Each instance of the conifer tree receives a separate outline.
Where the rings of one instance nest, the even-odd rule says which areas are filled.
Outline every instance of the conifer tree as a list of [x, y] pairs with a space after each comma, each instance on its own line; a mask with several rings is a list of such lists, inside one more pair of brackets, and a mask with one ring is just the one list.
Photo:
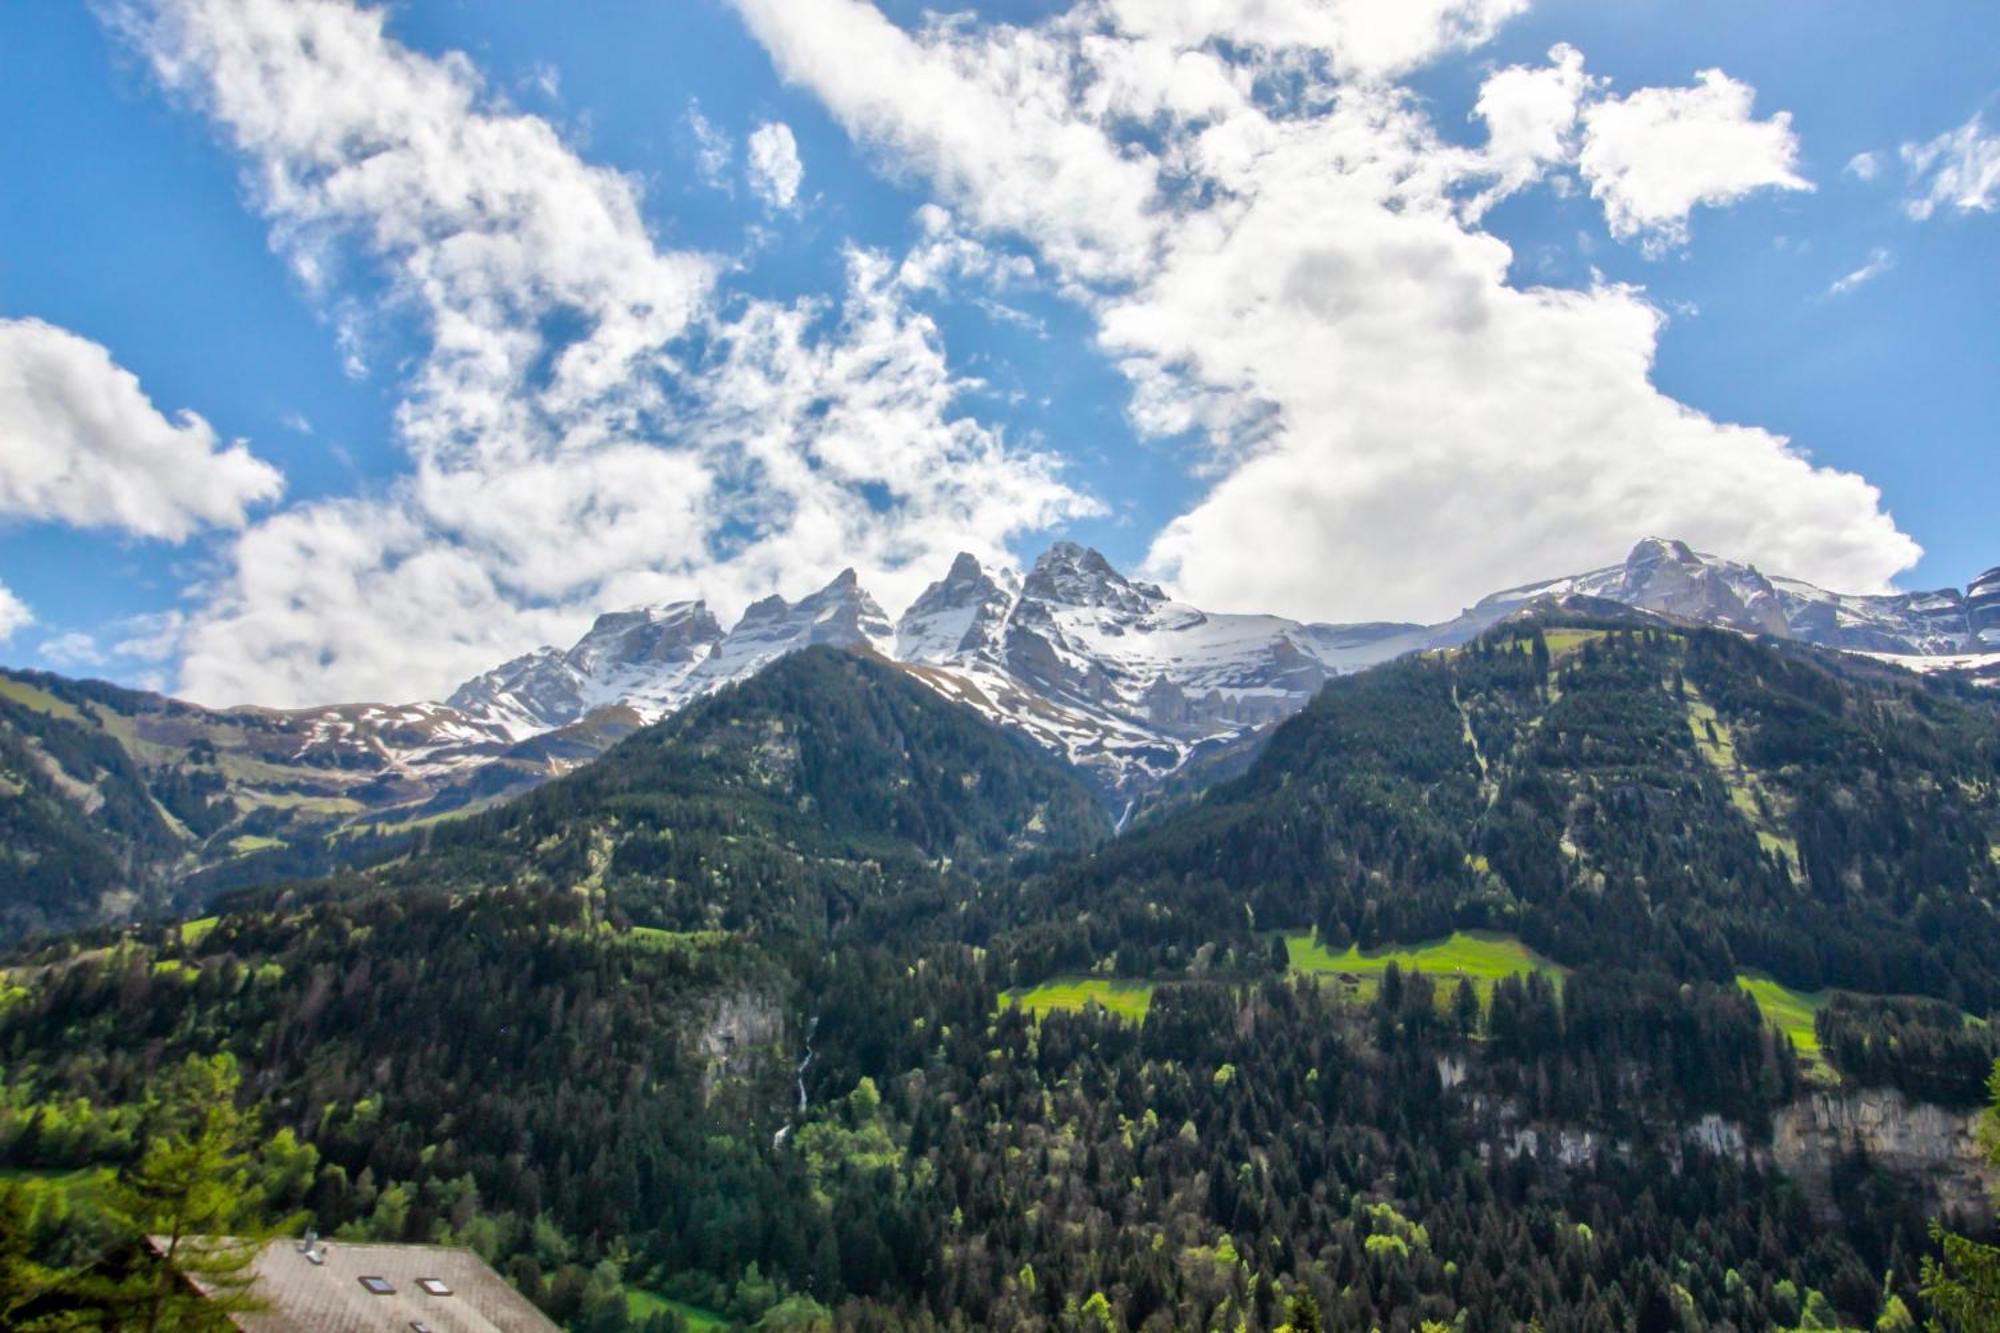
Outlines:
[[[1947, 1231], [1934, 1223], [1933, 1234], [1941, 1243], [1942, 1259], [1925, 1258], [1922, 1273], [1922, 1294], [1932, 1309], [1932, 1326], [1944, 1333], [1986, 1333], [2000, 1327], [2000, 1247], [1982, 1244]], [[1992, 1103], [1981, 1124], [1980, 1137], [1987, 1160], [2000, 1167], [2000, 1061], [1996, 1064], [1991, 1083]]]
[[157, 1125], [140, 1155], [109, 1187], [104, 1212], [134, 1238], [151, 1238], [131, 1275], [91, 1293], [121, 1315], [119, 1325], [152, 1333], [218, 1327], [228, 1314], [257, 1310], [261, 1304], [252, 1290], [254, 1261], [265, 1246], [300, 1219], [267, 1220], [262, 1190], [253, 1181], [250, 1158], [257, 1141], [260, 1116], [236, 1105], [240, 1076], [234, 1056], [223, 1054], [204, 1059], [192, 1057], [178, 1070], [155, 1113]]

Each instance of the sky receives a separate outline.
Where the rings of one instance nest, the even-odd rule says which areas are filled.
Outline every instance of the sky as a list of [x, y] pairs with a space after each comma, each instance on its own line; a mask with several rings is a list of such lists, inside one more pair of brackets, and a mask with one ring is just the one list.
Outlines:
[[424, 699], [538, 643], [568, 643], [603, 609], [702, 596], [726, 623], [766, 593], [802, 596], [850, 565], [893, 616], [962, 551], [1019, 566], [1059, 537], [1084, 542], [1202, 607], [1328, 621], [1441, 620], [1493, 590], [1609, 564], [1651, 534], [1851, 593], [1961, 585], [1999, 560], [2000, 12], [1981, 0], [1898, 7], [1851, 0], [1016, 0], [940, 9], [900, 0], [401, 0], [103, 0], [0, 7], [0, 516], [0, 663], [102, 677], [220, 705]]

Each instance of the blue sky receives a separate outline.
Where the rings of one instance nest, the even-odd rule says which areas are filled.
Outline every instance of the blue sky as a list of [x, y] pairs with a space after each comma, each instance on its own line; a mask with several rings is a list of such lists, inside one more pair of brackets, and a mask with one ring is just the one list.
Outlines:
[[1027, 560], [1057, 535], [1086, 541], [1207, 606], [1328, 619], [1435, 618], [1500, 586], [1608, 562], [1653, 529], [1843, 589], [1959, 585], [1994, 562], [2000, 87], [2000, 15], [1984, 4], [1521, 3], [1517, 0], [1277, 0], [1250, 17], [1206, 0], [991, 4], [940, 17], [900, 0], [634, 0], [576, 5], [149, 0], [132, 6], [10, 5], [0, 20], [0, 334], [0, 661], [175, 688], [212, 703], [422, 696], [622, 603], [705, 595], [726, 619], [767, 590], [801, 594], [853, 563], [893, 613], [958, 550]]

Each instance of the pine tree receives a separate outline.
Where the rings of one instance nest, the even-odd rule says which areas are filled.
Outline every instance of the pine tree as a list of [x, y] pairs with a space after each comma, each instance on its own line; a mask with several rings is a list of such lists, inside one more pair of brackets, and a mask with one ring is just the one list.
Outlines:
[[[1934, 1326], [1946, 1333], [1986, 1333], [2000, 1327], [2000, 1247], [1982, 1244], [1945, 1231], [1934, 1223], [1933, 1235], [1941, 1244], [1943, 1259], [1925, 1258], [1922, 1273], [1922, 1294], [1932, 1309]], [[1996, 1065], [1990, 1084], [1992, 1104], [1981, 1124], [1981, 1142], [1988, 1161], [2000, 1167], [2000, 1061]]]
[[178, 1072], [156, 1113], [158, 1125], [136, 1162], [125, 1169], [107, 1191], [105, 1214], [135, 1238], [152, 1238], [130, 1277], [90, 1293], [122, 1314], [119, 1326], [154, 1332], [218, 1327], [226, 1315], [262, 1308], [252, 1289], [254, 1259], [277, 1235], [299, 1223], [296, 1217], [273, 1223], [265, 1219], [263, 1191], [252, 1182], [251, 1154], [257, 1140], [259, 1116], [236, 1105], [240, 1077], [234, 1057], [223, 1054], [205, 1060], [191, 1057]]

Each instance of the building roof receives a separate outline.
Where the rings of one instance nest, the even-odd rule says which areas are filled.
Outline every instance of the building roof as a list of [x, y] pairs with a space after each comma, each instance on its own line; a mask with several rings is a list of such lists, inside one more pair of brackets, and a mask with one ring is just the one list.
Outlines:
[[[315, 1248], [322, 1262], [312, 1263], [298, 1240], [280, 1240], [268, 1244], [254, 1262], [254, 1294], [268, 1304], [262, 1311], [231, 1316], [236, 1325], [248, 1333], [526, 1333], [555, 1333], [558, 1328], [472, 1251], [454, 1247], [320, 1241]], [[379, 1293], [362, 1279], [377, 1279], [390, 1290]], [[449, 1293], [426, 1289], [426, 1280], [443, 1286]]]

